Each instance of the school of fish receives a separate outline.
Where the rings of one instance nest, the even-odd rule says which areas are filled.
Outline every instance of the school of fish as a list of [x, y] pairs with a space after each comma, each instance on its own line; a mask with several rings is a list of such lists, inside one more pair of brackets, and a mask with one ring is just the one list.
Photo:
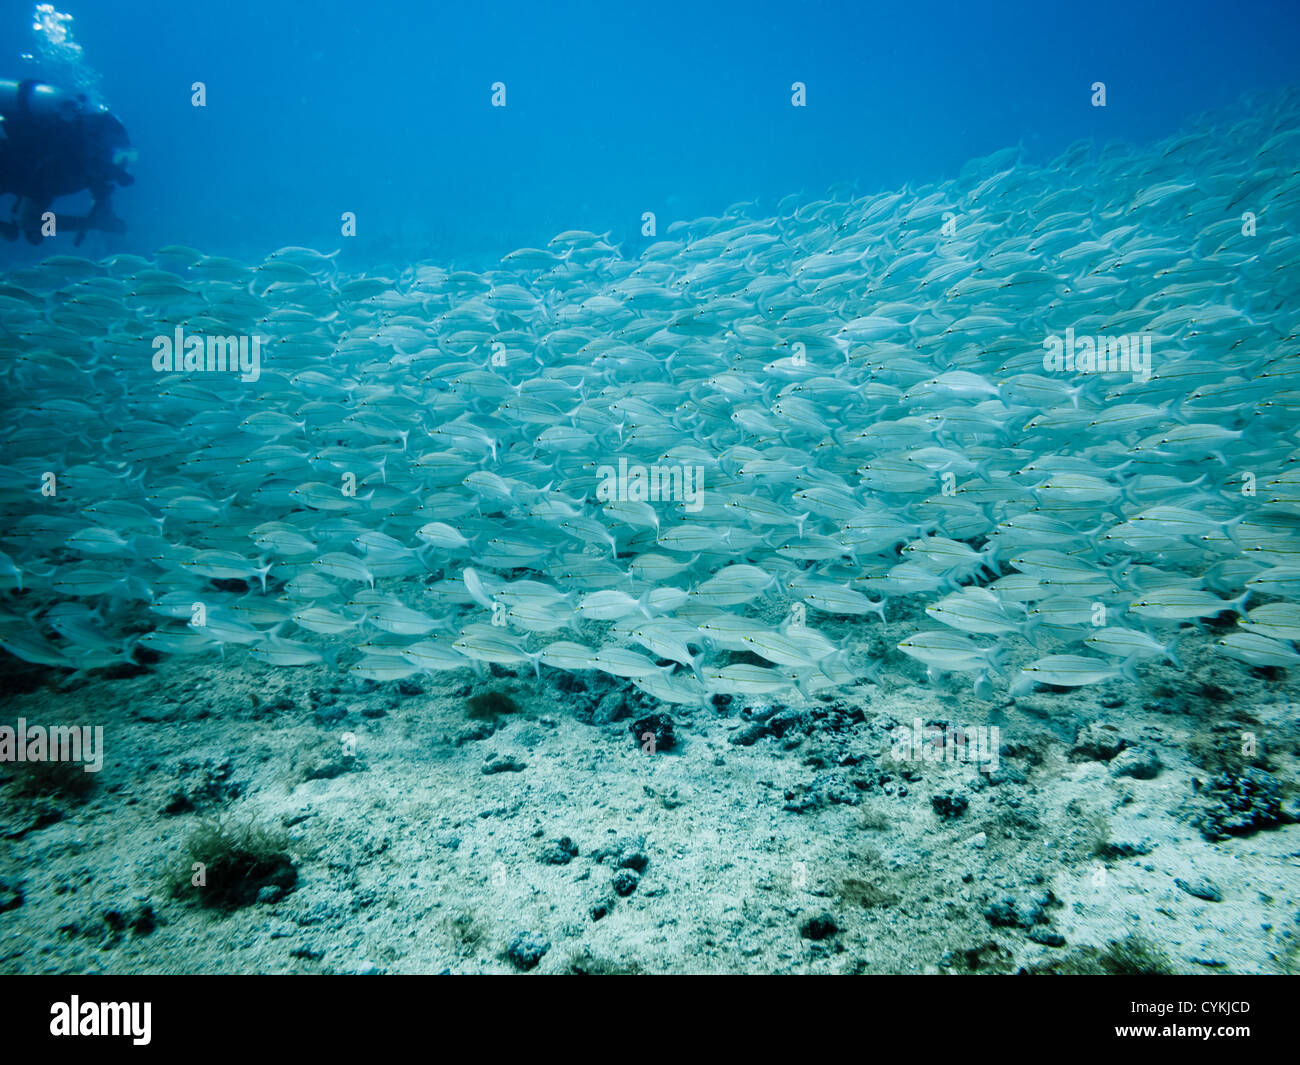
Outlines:
[[[1214, 630], [1216, 652], [1255, 667], [1300, 665], [1300, 94], [1251, 99], [1245, 117], [1207, 116], [1151, 147], [1076, 145], [1041, 167], [1008, 150], [969, 163], [955, 180], [882, 194], [785, 201], [767, 218], [752, 203], [670, 227], [635, 255], [605, 237], [571, 230], [480, 273], [426, 265], [348, 276], [328, 254], [288, 247], [253, 265], [179, 246], [93, 261], [63, 254], [0, 279], [0, 364], [7, 416], [0, 428], [0, 647], [23, 661], [78, 671], [215, 652], [276, 667], [323, 665], [380, 682], [451, 670], [604, 671], [667, 703], [707, 705], [715, 695], [798, 700], [875, 677], [882, 662], [866, 648], [883, 623], [911, 619], [896, 648], [935, 674], [966, 674], [976, 694], [1132, 680], [1153, 661], [1175, 664], [1181, 627], [1235, 611], [1239, 624]], [[172, 339], [199, 338], [197, 361], [157, 364]], [[231, 367], [238, 338], [261, 338], [258, 367]], [[1098, 361], [1050, 364], [1061, 343]]]

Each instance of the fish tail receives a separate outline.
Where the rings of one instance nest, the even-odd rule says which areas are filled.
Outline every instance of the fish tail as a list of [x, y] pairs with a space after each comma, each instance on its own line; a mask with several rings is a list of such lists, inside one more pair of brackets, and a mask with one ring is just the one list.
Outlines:
[[638, 611], [648, 620], [654, 616], [649, 604], [650, 599], [655, 589], [652, 588], [639, 597], [636, 604]]
[[1133, 561], [1132, 557], [1126, 557], [1110, 567], [1106, 567], [1105, 571], [1110, 580], [1119, 588], [1133, 591], [1134, 587], [1131, 578], [1126, 582], [1123, 577], [1125, 571], [1129, 569]]
[[1241, 616], [1246, 617], [1244, 607], [1248, 599], [1252, 592], [1252, 589], [1246, 588], [1242, 595], [1236, 599], [1231, 601], [1230, 606], [1233, 610]]
[[467, 567], [463, 570], [462, 578], [466, 588], [472, 599], [480, 606], [489, 611], [493, 610], [493, 600], [487, 595], [477, 571], [471, 567]]
[[995, 675], [999, 677], [1005, 677], [1004, 660], [1007, 653], [1005, 646], [1000, 644], [991, 649], [988, 656], [988, 668]]
[[1184, 667], [1176, 654], [1176, 648], [1178, 641], [1178, 637], [1176, 634], [1162, 649], [1165, 656], [1176, 668], [1183, 671]]
[[803, 676], [797, 673], [790, 673], [789, 678], [792, 685], [806, 700], [811, 701], [812, 697], [811, 693], [807, 685], [807, 679]]
[[1238, 528], [1245, 520], [1247, 514], [1240, 514], [1229, 520], [1225, 523], [1222, 531], [1232, 544], [1240, 550], [1243, 549], [1238, 534]]
[[1136, 668], [1139, 658], [1136, 654], [1124, 659], [1118, 668], [1118, 674], [1124, 679], [1134, 684], [1138, 683], [1139, 679]]
[[983, 552], [980, 553], [980, 566], [995, 577], [1000, 573], [1001, 567], [998, 558], [1000, 546], [996, 540], [989, 540]]
[[1038, 649], [1039, 645], [1036, 638], [1035, 631], [1039, 623], [1036, 618], [1029, 618], [1016, 630], [1033, 648]]

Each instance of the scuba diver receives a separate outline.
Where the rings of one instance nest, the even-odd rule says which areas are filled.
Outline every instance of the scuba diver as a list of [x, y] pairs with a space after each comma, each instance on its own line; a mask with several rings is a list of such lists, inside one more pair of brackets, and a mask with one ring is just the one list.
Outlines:
[[33, 245], [42, 241], [42, 217], [56, 198], [89, 189], [94, 204], [87, 216], [58, 216], [57, 224], [77, 232], [77, 246], [90, 228], [115, 233], [125, 232], [125, 223], [112, 212], [110, 199], [114, 186], [130, 186], [134, 180], [124, 166], [134, 158], [124, 126], [107, 108], [91, 105], [85, 98], [33, 80], [0, 80], [0, 195], [12, 194], [16, 197], [8, 221], [0, 221], [0, 236], [13, 241], [21, 232]]

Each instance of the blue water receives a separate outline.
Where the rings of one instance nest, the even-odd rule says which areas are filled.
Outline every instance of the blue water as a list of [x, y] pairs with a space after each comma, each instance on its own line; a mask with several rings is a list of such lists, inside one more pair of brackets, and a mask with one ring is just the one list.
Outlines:
[[[137, 184], [114, 199], [130, 228], [126, 236], [91, 235], [82, 253], [146, 252], [168, 243], [190, 244], [210, 253], [254, 258], [288, 243], [343, 250], [345, 268], [426, 259], [481, 268], [518, 246], [539, 245], [564, 228], [607, 231], [630, 252], [643, 245], [641, 213], [655, 211], [661, 237], [671, 220], [718, 213], [737, 201], [758, 199], [770, 207], [791, 193], [816, 198], [838, 183], [866, 192], [954, 176], [968, 158], [1020, 144], [1029, 160], [1046, 160], [1078, 138], [1148, 140], [1171, 133], [1194, 114], [1297, 79], [1300, 5], [1293, 0], [1052, 3], [1030, 1], [921, 3], [779, 2], [703, 3], [696, 0], [459, 3], [338, 1], [178, 3], [173, 0], [65, 0], [55, 6], [74, 15], [73, 33], [138, 150]], [[16, 76], [18, 55], [31, 47], [32, 0], [0, 2], [0, 76]], [[0, 247], [0, 267], [60, 249], [45, 248]], [[357, 238], [340, 240], [340, 214], [357, 212]], [[1107, 83], [1108, 107], [1090, 106], [1091, 83]], [[790, 106], [794, 81], [807, 84], [807, 108]], [[505, 82], [507, 107], [490, 107], [491, 85]], [[205, 109], [189, 102], [195, 80], [208, 86]]]

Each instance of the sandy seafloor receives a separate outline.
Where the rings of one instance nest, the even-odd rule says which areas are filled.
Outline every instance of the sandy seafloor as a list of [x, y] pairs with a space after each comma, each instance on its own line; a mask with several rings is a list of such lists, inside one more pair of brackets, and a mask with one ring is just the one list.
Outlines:
[[[1186, 974], [1295, 972], [1300, 956], [1300, 825], [1295, 824], [1300, 695], [1294, 678], [1220, 657], [1210, 644], [1224, 624], [1183, 628], [1178, 652], [1186, 669], [1147, 662], [1140, 682], [979, 699], [960, 675], [934, 683], [892, 647], [916, 626], [917, 612], [893, 603], [888, 624], [840, 619], [820, 627], [836, 638], [857, 630], [883, 666], [879, 681], [781, 706], [740, 699], [716, 709], [664, 706], [599, 673], [461, 671], [378, 685], [321, 667], [268, 669], [240, 650], [79, 677], [6, 659], [0, 723], [103, 723], [107, 759], [90, 788], [32, 796], [21, 766], [0, 766], [0, 971], [7, 973], [481, 973], [514, 972], [999, 973], [1094, 970], [1111, 943], [1141, 943], [1147, 964]], [[282, 828], [298, 879], [233, 910], [200, 905], [193, 890], [168, 888], [168, 877], [189, 868], [184, 842], [202, 816]], [[893, 761], [892, 729], [917, 718], [957, 726], [998, 725], [1002, 748], [996, 773], [964, 761]], [[652, 711], [672, 717], [676, 747], [643, 754], [629, 726]], [[519, 710], [488, 719], [469, 716], [467, 694], [508, 692]], [[1256, 753], [1242, 756], [1242, 733], [1255, 736]]]

